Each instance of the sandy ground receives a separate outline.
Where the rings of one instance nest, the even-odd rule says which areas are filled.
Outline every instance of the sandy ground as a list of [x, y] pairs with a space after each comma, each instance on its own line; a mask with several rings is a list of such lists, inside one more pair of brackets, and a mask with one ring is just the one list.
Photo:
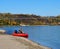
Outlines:
[[38, 43], [32, 42], [32, 41], [22, 37], [17, 37], [9, 35], [0, 35], [0, 49], [52, 49], [50, 48], [46, 47], [36, 44]]

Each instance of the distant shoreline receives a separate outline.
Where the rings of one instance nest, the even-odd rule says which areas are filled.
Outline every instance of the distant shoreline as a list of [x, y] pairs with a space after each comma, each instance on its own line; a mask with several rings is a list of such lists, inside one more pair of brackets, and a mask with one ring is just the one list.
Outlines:
[[[60, 26], [60, 25], [20, 25], [23, 26]], [[19, 25], [1, 25], [0, 27], [7, 26], [21, 26]]]

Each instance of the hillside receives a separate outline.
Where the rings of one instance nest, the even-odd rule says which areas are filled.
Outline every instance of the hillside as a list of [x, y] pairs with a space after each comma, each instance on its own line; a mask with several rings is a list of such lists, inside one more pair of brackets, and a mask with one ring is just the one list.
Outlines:
[[0, 13], [0, 25], [21, 25], [19, 24], [27, 25], [60, 25], [60, 16], [52, 16], [48, 17], [46, 16], [44, 17], [35, 15], [31, 14], [33, 15], [25, 14], [17, 14], [5, 13]]

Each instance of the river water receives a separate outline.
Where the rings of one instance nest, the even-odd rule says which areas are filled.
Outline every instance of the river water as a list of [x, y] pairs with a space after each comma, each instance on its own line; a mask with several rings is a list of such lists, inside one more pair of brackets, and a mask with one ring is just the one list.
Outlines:
[[[60, 26], [22, 26], [22, 29], [24, 32], [29, 34], [29, 39], [38, 43], [44, 46], [51, 47], [49, 48], [56, 49], [60, 49]], [[11, 34], [15, 31], [13, 30], [17, 30], [21, 29], [21, 26], [2, 26], [4, 27], [0, 27], [0, 29], [2, 29], [6, 30], [7, 35], [8, 34]]]

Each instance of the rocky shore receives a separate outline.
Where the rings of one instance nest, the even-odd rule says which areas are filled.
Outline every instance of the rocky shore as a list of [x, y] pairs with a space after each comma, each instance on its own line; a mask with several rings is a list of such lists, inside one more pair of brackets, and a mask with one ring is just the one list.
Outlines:
[[0, 49], [52, 49], [44, 46], [43, 46], [31, 41], [31, 40], [21, 37], [19, 37], [8, 35], [3, 35], [5, 34], [1, 35], [0, 36]]

